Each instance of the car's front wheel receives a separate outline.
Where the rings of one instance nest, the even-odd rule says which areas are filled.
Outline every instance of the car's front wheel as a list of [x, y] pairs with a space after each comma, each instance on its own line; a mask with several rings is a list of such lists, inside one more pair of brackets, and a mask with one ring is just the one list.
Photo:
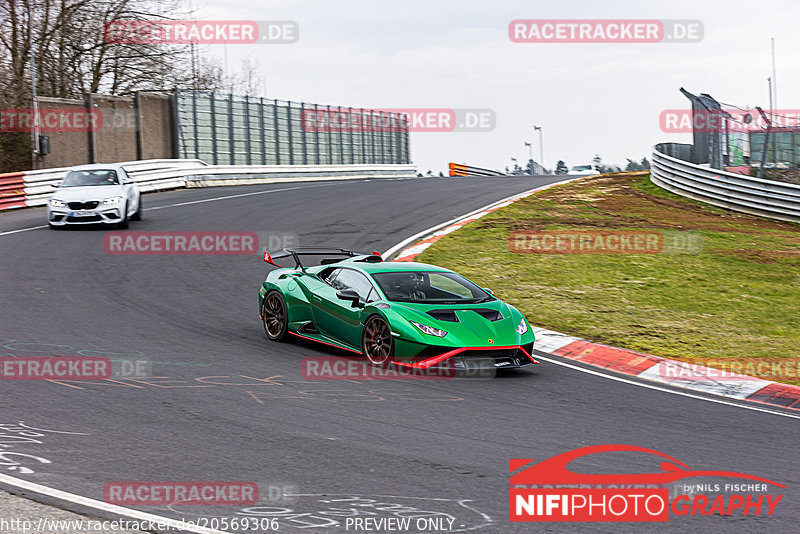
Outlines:
[[383, 366], [387, 365], [393, 361], [394, 353], [394, 345], [390, 327], [382, 317], [376, 315], [369, 318], [366, 322], [362, 336], [362, 351], [365, 357], [375, 366]]
[[127, 208], [128, 210], [127, 204], [123, 207], [122, 212], [122, 218], [117, 224], [116, 222], [116, 227], [119, 229], [127, 229], [129, 226], [129, 220], [127, 214]]
[[137, 211], [130, 217], [130, 220], [136, 221], [140, 221], [142, 218], [143, 206], [141, 196], [138, 201]]
[[286, 336], [288, 329], [288, 316], [284, 299], [278, 291], [272, 290], [265, 296], [262, 306], [262, 318], [265, 331], [269, 339], [273, 341], [282, 341]]

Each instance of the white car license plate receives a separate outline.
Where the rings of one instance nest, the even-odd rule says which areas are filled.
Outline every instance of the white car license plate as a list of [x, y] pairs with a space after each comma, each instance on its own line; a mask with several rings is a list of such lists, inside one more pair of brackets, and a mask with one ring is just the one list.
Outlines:
[[87, 217], [94, 216], [96, 212], [90, 211], [75, 211], [71, 213], [72, 218], [73, 217]]

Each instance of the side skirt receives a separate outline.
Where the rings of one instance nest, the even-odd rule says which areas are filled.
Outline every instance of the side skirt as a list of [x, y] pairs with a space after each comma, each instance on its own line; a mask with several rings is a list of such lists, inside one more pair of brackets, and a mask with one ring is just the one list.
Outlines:
[[361, 355], [362, 352], [342, 343], [329, 338], [321, 334], [310, 334], [306, 333], [302, 334], [289, 330], [288, 333], [294, 336], [304, 339], [327, 345]]

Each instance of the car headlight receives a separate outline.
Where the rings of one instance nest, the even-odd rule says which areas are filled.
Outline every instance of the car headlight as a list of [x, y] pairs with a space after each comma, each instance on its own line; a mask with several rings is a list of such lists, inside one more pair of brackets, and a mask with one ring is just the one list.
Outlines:
[[447, 335], [447, 331], [439, 329], [434, 328], [414, 321], [409, 321], [421, 331], [426, 334], [431, 335], [438, 337], [443, 337]]
[[528, 328], [525, 319], [523, 318], [517, 326], [516, 328], [516, 332], [521, 335], [527, 332]]
[[55, 199], [50, 199], [49, 202], [50, 206], [57, 207], [61, 207], [65, 206], [65, 202]]
[[122, 197], [118, 196], [117, 197], [113, 197], [105, 199], [102, 203], [104, 205], [117, 205], [122, 199]]

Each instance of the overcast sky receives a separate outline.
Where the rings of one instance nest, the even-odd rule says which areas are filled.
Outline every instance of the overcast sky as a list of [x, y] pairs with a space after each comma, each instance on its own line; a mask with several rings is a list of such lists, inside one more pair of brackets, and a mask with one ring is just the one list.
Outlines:
[[[510, 164], [510, 156], [525, 161], [529, 152], [522, 142], [534, 140], [534, 158], [538, 161], [538, 139], [531, 128], [534, 123], [543, 126], [545, 166], [553, 167], [559, 158], [571, 165], [590, 161], [597, 152], [606, 162], [624, 165], [627, 157], [641, 159], [655, 143], [665, 141], [688, 142], [689, 135], [663, 133], [658, 122], [662, 109], [689, 108], [688, 100], [678, 92], [681, 86], [696, 94], [706, 92], [725, 103], [768, 106], [767, 77], [771, 75], [770, 36], [776, 39], [778, 107], [800, 109], [800, 4], [797, 0], [759, 1], [668, 1], [405, 0], [193, 0], [200, 19], [293, 20], [299, 24], [300, 39], [289, 45], [226, 45], [229, 69], [237, 68], [241, 59], [248, 56], [260, 63], [269, 98], [358, 107], [405, 108], [491, 108], [497, 113], [496, 129], [482, 133], [435, 132], [411, 133], [412, 160], [422, 170], [446, 171], [448, 160], [501, 169]], [[698, 19], [704, 23], [704, 38], [700, 43], [616, 44], [517, 44], [508, 40], [508, 23], [515, 19]], [[205, 52], [223, 58], [223, 45], [207, 45]]]

